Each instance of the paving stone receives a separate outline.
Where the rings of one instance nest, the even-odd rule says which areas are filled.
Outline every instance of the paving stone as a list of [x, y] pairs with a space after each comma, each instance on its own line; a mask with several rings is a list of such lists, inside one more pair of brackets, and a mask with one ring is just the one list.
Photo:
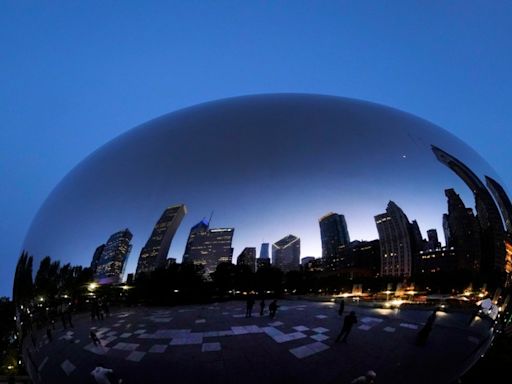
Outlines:
[[153, 353], [164, 353], [168, 346], [164, 344], [155, 344], [150, 348], [148, 352]]
[[315, 340], [318, 341], [323, 341], [329, 339], [329, 337], [323, 334], [316, 334], [310, 337], [310, 338]]
[[76, 369], [76, 366], [69, 361], [70, 360], [66, 360], [60, 365], [65, 374], [68, 376]]
[[221, 344], [218, 342], [214, 342], [212, 343], [203, 343], [202, 346], [202, 352], [207, 352], [220, 351], [221, 349]]
[[146, 352], [138, 351], [134, 351], [130, 353], [126, 359], [127, 360], [135, 362], [140, 362], [142, 359], [146, 354]]
[[301, 359], [315, 354], [323, 351], [329, 349], [329, 346], [326, 345], [320, 342], [317, 342], [313, 343], [302, 346], [295, 348], [290, 349], [289, 351], [298, 358]]

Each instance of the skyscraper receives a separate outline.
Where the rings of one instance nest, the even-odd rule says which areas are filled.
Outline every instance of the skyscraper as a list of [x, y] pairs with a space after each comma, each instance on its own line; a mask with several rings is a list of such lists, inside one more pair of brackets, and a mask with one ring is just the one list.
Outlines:
[[96, 274], [97, 268], [100, 262], [101, 258], [101, 256], [105, 247], [105, 244], [101, 244], [101, 245], [97, 247], [94, 253], [90, 266], [93, 275]]
[[153, 271], [158, 268], [165, 267], [166, 260], [172, 240], [181, 222], [187, 211], [185, 205], [182, 204], [169, 207], [165, 210], [156, 224], [148, 240], [142, 249], [139, 257], [136, 271], [136, 275]]
[[449, 243], [446, 244], [448, 248], [453, 247], [455, 252], [456, 261], [454, 267], [460, 270], [464, 270], [476, 272], [480, 271], [480, 265], [482, 257], [481, 251], [482, 247], [480, 235], [480, 225], [471, 208], [467, 208], [458, 194], [452, 189], [448, 189], [444, 191], [448, 201], [448, 206], [447, 223], [449, 228], [450, 236]]
[[100, 283], [109, 284], [121, 284], [128, 257], [132, 248], [130, 242], [133, 236], [131, 232], [127, 229], [111, 234], [101, 254], [96, 270], [95, 279], [98, 279]]
[[246, 247], [237, 258], [237, 265], [244, 265], [249, 267], [252, 272], [256, 272], [256, 248], [254, 247]]
[[269, 243], [262, 243], [261, 245], [260, 252], [260, 256], [257, 260], [257, 269], [270, 266], [269, 247]]
[[497, 272], [501, 273], [505, 271], [505, 259], [506, 255], [505, 246], [505, 232], [501, 216], [498, 208], [491, 195], [479, 177], [468, 167], [458, 159], [437, 147], [432, 145], [432, 150], [439, 161], [448, 167], [458, 176], [463, 180], [473, 193], [475, 200], [476, 216], [480, 225], [482, 250], [481, 256], [480, 269], [482, 273], [487, 274]]
[[336, 269], [336, 266], [340, 248], [348, 246], [350, 243], [350, 239], [345, 218], [343, 215], [330, 212], [319, 219], [319, 223], [321, 236], [322, 250], [322, 256], [326, 269]]
[[486, 183], [494, 197], [499, 207], [502, 214], [506, 229], [510, 237], [512, 237], [512, 204], [504, 188], [495, 180], [488, 176], [485, 176]]
[[186, 249], [183, 258], [183, 262], [191, 262], [199, 265], [203, 265], [205, 274], [209, 274], [215, 271], [218, 264], [222, 262], [231, 262], [233, 253], [232, 240], [234, 232], [234, 228], [223, 228], [209, 229], [209, 225], [204, 219], [191, 229], [187, 243]]
[[275, 267], [279, 268], [284, 272], [286, 272], [299, 269], [300, 261], [300, 239], [295, 236], [290, 234], [273, 244], [272, 245], [272, 263]]
[[428, 231], [427, 229], [427, 234], [428, 240], [426, 249], [430, 250], [434, 250], [438, 248], [440, 248], [441, 245], [438, 239], [437, 229], [429, 229]]
[[389, 201], [386, 212], [375, 216], [375, 220], [379, 236], [380, 243], [381, 263], [381, 276], [410, 276], [412, 271], [412, 251], [411, 246], [410, 223], [407, 217], [399, 206], [392, 201]]

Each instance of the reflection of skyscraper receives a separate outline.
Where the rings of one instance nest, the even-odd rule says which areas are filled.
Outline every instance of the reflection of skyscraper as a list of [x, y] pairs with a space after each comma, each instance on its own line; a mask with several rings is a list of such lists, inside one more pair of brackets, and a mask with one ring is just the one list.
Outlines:
[[375, 220], [379, 236], [381, 255], [381, 275], [386, 276], [410, 276], [412, 271], [412, 256], [410, 230], [410, 224], [408, 218], [401, 209], [393, 201], [389, 201], [386, 212], [375, 216]]
[[218, 264], [222, 262], [232, 262], [233, 249], [231, 245], [234, 232], [234, 228], [225, 228], [209, 229], [209, 224], [204, 220], [191, 228], [182, 262], [191, 262], [195, 264], [203, 265], [207, 274], [214, 272]]
[[427, 249], [432, 250], [434, 250], [441, 247], [439, 240], [438, 239], [437, 229], [428, 229], [427, 232], [428, 241], [427, 244]]
[[136, 275], [145, 272], [150, 272], [160, 267], [165, 267], [167, 255], [173, 238], [186, 212], [186, 206], [182, 204], [170, 207], [165, 210], [156, 224], [152, 232], [150, 237], [141, 251], [137, 266]]
[[252, 272], [256, 272], [256, 248], [254, 247], [246, 247], [237, 258], [237, 265], [244, 265], [249, 267]]
[[448, 220], [448, 214], [443, 214], [443, 229], [445, 240], [445, 245], [447, 245], [451, 243], [451, 238]]
[[345, 218], [343, 215], [330, 212], [319, 219], [320, 230], [321, 234], [322, 252], [322, 258], [327, 269], [336, 269], [340, 248], [348, 246], [350, 243], [350, 239]]
[[262, 243], [261, 245], [260, 252], [260, 256], [257, 260], [257, 269], [259, 269], [266, 266], [270, 266], [269, 247], [269, 243]]
[[481, 231], [482, 257], [480, 266], [482, 273], [488, 273], [494, 271], [504, 272], [505, 266], [505, 235], [502, 220], [498, 208], [489, 192], [478, 176], [461, 161], [435, 146], [432, 146], [432, 150], [439, 161], [447, 166], [463, 180], [473, 193], [475, 200], [476, 216], [480, 225]]
[[379, 240], [375, 240], [371, 241], [352, 241], [348, 247], [340, 248], [340, 261], [338, 265], [337, 273], [340, 275], [350, 279], [362, 277], [375, 277], [379, 275], [381, 271], [380, 250], [380, 244]]
[[121, 283], [126, 263], [132, 247], [130, 243], [133, 236], [131, 232], [127, 229], [117, 232], [110, 236], [101, 254], [96, 270], [95, 278], [100, 280], [100, 282], [116, 284]]
[[94, 253], [90, 266], [91, 270], [93, 274], [96, 274], [97, 268], [101, 259], [101, 256], [105, 247], [105, 244], [101, 244], [101, 245], [97, 247]]
[[454, 247], [456, 258], [456, 269], [469, 270], [478, 272], [481, 260], [481, 251], [480, 226], [476, 217], [475, 217], [471, 208], [466, 208], [460, 196], [452, 189], [448, 189], [444, 191], [448, 199], [448, 208], [447, 223], [449, 228], [450, 238], [447, 247]]
[[502, 186], [495, 180], [488, 176], [485, 176], [486, 183], [494, 197], [499, 207], [505, 222], [506, 229], [510, 236], [512, 236], [512, 204], [507, 194]]
[[272, 264], [276, 267], [280, 269], [285, 272], [299, 269], [300, 261], [300, 239], [295, 236], [291, 234], [272, 244]]

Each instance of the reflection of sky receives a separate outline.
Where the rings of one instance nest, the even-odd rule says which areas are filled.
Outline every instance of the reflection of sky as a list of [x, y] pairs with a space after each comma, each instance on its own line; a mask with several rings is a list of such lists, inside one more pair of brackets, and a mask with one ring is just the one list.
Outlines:
[[169, 256], [181, 260], [190, 227], [214, 211], [212, 227], [234, 227], [234, 258], [247, 246], [257, 247], [263, 241], [272, 243], [290, 233], [301, 237], [301, 256], [321, 256], [318, 218], [330, 211], [345, 214], [351, 239], [370, 240], [378, 238], [373, 216], [385, 211], [388, 200], [396, 201], [411, 221], [416, 218], [425, 237], [427, 229], [436, 228], [443, 243], [442, 216], [447, 207], [444, 189], [454, 187], [469, 207], [475, 204], [468, 189], [451, 170], [437, 161], [430, 148], [432, 143], [458, 158], [479, 174], [495, 175], [474, 152], [448, 133], [420, 119], [394, 110], [368, 103], [332, 97], [296, 95], [272, 95], [231, 99], [190, 108], [162, 117], [124, 134], [98, 150], [75, 168], [55, 189], [36, 216], [24, 246], [37, 257], [48, 255], [66, 262], [88, 265], [96, 247], [107, 240], [110, 234], [126, 227], [134, 234], [132, 251], [127, 268], [128, 273], [134, 270], [141, 249], [160, 215], [167, 206], [185, 202], [188, 211], [171, 246]]

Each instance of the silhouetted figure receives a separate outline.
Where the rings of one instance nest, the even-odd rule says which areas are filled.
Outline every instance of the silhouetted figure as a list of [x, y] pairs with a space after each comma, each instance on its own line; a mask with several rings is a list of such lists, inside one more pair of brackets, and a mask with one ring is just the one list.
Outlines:
[[104, 301], [103, 301], [101, 305], [101, 309], [103, 313], [104, 312], [106, 317], [109, 318], [110, 316], [110, 312], [108, 302]]
[[428, 318], [425, 324], [421, 330], [419, 332], [417, 336], [417, 344], [420, 345], [425, 345], [425, 344], [430, 333], [433, 327], [433, 325], [436, 319], [436, 314], [437, 310], [434, 310], [430, 316]]
[[277, 303], [277, 300], [273, 300], [269, 305], [269, 317], [272, 319], [274, 319], [277, 310], [279, 306]]
[[93, 342], [95, 346], [101, 345], [101, 342], [97, 335], [94, 331], [95, 330], [91, 330], [90, 333], [90, 337]]
[[339, 306], [338, 311], [339, 316], [342, 316], [344, 311], [345, 304], [344, 299], [341, 299]]
[[92, 320], [96, 319], [99, 320], [103, 320], [103, 315], [101, 309], [100, 303], [96, 300], [94, 300], [92, 304], [91, 314], [91, 318]]
[[52, 332], [51, 327], [48, 327], [46, 333], [47, 337], [49, 342], [52, 342], [53, 340]]
[[359, 384], [374, 383], [376, 378], [376, 374], [374, 371], [370, 370], [368, 371], [367, 371], [365, 375], [357, 378], [352, 381], [351, 380], [351, 384]]
[[357, 318], [354, 311], [352, 311], [347, 315], [345, 316], [343, 326], [340, 332], [335, 341], [338, 342], [342, 339], [342, 342], [346, 342], [348, 336], [352, 329], [353, 325], [357, 323]]
[[248, 318], [248, 317], [252, 317], [252, 311], [255, 301], [254, 297], [252, 295], [248, 297], [246, 304], [246, 313], [245, 317]]
[[260, 302], [260, 316], [264, 316], [264, 313], [265, 307], [265, 305], [266, 307], [265, 302], [263, 298]]

